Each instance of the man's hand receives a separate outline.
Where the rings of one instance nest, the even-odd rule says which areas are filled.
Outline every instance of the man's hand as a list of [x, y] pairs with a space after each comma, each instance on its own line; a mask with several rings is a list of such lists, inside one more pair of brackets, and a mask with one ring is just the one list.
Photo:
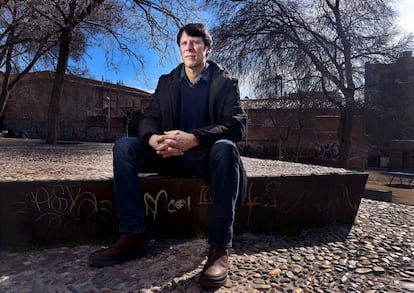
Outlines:
[[179, 156], [183, 155], [185, 151], [189, 149], [199, 145], [197, 138], [193, 134], [178, 130], [172, 130], [166, 132], [162, 135], [155, 134], [150, 137], [149, 141], [149, 145], [154, 148], [155, 151], [164, 158], [175, 156]]

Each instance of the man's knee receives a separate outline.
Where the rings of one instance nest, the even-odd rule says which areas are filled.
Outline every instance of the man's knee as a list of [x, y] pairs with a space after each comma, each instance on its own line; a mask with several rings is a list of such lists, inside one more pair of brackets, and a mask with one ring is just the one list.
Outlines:
[[130, 153], [136, 151], [138, 147], [139, 143], [139, 142], [138, 138], [134, 137], [123, 137], [118, 139], [117, 139], [113, 147], [113, 152], [114, 156], [116, 156]]
[[238, 158], [239, 154], [238, 153], [237, 145], [233, 142], [229, 140], [225, 139], [221, 139], [223, 140], [218, 140], [213, 146], [211, 152], [211, 158], [213, 159], [218, 158], [227, 158], [231, 157]]

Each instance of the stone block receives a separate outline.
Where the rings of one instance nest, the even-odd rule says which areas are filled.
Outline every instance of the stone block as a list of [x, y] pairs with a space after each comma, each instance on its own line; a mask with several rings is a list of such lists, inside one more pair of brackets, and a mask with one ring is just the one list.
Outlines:
[[392, 191], [382, 190], [365, 189], [364, 192], [363, 197], [365, 198], [370, 199], [387, 202], [391, 202], [392, 200]]
[[[19, 182], [0, 182], [0, 217], [1, 223], [0, 248], [24, 245], [54, 245], [58, 243], [78, 242], [90, 242], [98, 238], [115, 236], [117, 232], [117, 217], [113, 189], [113, 184], [111, 180], [95, 181], [41, 181]], [[280, 227], [288, 225], [322, 225], [340, 223], [352, 224], [355, 219], [368, 175], [364, 173], [347, 173], [345, 174], [333, 174], [296, 176], [249, 177], [247, 197], [238, 201], [235, 228], [235, 232], [272, 232]], [[211, 205], [209, 182], [204, 179], [192, 178], [178, 178], [154, 176], [148, 176], [141, 179], [148, 232], [155, 237], [167, 237], [202, 233], [207, 235], [209, 209]]]

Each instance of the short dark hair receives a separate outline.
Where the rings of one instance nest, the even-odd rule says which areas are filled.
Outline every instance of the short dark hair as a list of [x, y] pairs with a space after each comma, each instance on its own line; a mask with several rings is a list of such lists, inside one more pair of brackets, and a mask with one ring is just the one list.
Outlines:
[[183, 33], [184, 32], [190, 36], [195, 37], [202, 37], [205, 46], [210, 47], [212, 46], [212, 38], [210, 34], [204, 25], [200, 23], [189, 23], [180, 28], [180, 29], [177, 35], [177, 43], [179, 47], [180, 45], [180, 40]]

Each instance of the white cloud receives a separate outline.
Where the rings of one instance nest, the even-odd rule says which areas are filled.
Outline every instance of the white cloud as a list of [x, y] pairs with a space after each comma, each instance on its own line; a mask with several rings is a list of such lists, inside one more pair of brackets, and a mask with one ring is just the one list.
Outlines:
[[396, 6], [400, 14], [399, 19], [399, 23], [401, 27], [405, 32], [410, 33], [414, 33], [414, 1], [412, 0], [401, 0]]

